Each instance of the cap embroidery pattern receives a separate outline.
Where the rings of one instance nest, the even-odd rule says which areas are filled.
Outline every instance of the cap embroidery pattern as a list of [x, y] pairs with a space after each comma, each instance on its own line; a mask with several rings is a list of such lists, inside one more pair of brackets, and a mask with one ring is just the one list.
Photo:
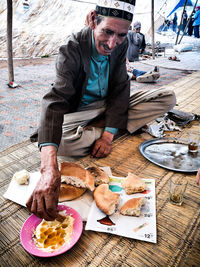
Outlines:
[[115, 17], [117, 17], [119, 14], [117, 10], [113, 10], [112, 12]]
[[120, 6], [118, 2], [117, 1], [114, 5], [116, 6], [116, 8]]
[[131, 22], [133, 18], [135, 4], [135, 0], [98, 0], [98, 3], [96, 7], [96, 11], [98, 15], [101, 15], [111, 17], [119, 18], [127, 20]]

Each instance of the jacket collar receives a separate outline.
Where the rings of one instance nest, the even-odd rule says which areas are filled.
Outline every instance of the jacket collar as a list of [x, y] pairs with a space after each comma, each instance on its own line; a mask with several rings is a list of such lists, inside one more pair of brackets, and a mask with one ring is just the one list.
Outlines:
[[84, 70], [89, 77], [90, 69], [90, 63], [92, 48], [92, 29], [91, 31], [90, 27], [87, 27], [82, 30], [81, 40], [80, 43], [80, 47], [82, 51], [82, 56], [83, 60]]

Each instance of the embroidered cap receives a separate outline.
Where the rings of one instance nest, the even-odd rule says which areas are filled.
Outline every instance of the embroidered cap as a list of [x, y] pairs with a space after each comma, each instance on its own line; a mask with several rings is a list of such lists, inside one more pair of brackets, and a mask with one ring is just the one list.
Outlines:
[[135, 2], [137, 0], [119, 0], [121, 1], [113, 0], [98, 0], [98, 2], [96, 6], [96, 11], [98, 15], [112, 17], [116, 18], [120, 18], [132, 22], [134, 12]]

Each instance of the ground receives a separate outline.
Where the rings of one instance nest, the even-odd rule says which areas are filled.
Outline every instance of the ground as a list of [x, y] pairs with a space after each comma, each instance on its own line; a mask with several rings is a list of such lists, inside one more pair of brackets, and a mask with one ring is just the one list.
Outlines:
[[[0, 82], [0, 133], [1, 141], [0, 152], [8, 147], [28, 139], [36, 131], [38, 127], [41, 109], [41, 100], [43, 96], [49, 89], [55, 78], [55, 56], [47, 58], [25, 59], [20, 59], [14, 60], [14, 70], [15, 82], [20, 86], [14, 89], [7, 87], [8, 80], [7, 61], [0, 60], [1, 77]], [[156, 83], [146, 84], [138, 83], [134, 81], [131, 82], [131, 90], [143, 88], [148, 89], [155, 87], [160, 88], [187, 75], [192, 71], [185, 70], [182, 64], [183, 70], [172, 69], [160, 67], [161, 78]], [[133, 63], [135, 68], [146, 71], [152, 70], [154, 66], [149, 65], [147, 61], [141, 61]], [[160, 59], [156, 59], [154, 65], [159, 62]]]
[[[29, 59], [31, 58], [23, 59], [14, 59], [13, 63], [14, 65], [14, 69], [15, 67], [31, 65], [35, 66], [33, 65], [46, 64], [51, 63], [55, 61], [55, 57], [53, 56], [49, 57], [43, 58], [37, 58]], [[7, 68], [7, 61], [5, 60], [1, 60], [0, 58], [0, 69], [3, 68]]]

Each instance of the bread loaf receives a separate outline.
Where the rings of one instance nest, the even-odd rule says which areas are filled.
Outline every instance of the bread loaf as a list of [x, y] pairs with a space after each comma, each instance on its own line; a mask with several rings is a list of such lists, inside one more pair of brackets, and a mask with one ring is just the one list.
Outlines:
[[120, 197], [118, 193], [115, 193], [110, 190], [108, 184], [101, 184], [95, 189], [94, 193], [94, 197], [97, 207], [106, 214], [109, 215], [113, 214], [114, 213], [116, 208], [119, 203], [119, 197]]
[[94, 190], [94, 177], [89, 171], [85, 169], [80, 165], [76, 163], [68, 162], [62, 162], [60, 166], [61, 182], [62, 183], [70, 184], [76, 187], [86, 188], [92, 191]]
[[124, 215], [135, 216], [140, 216], [142, 204], [143, 206], [146, 202], [146, 200], [143, 196], [142, 198], [133, 198], [129, 200], [122, 206], [120, 210], [120, 214]]
[[95, 186], [97, 186], [103, 184], [108, 184], [110, 179], [108, 175], [103, 170], [96, 166], [92, 166], [94, 167], [89, 167], [87, 170], [94, 176], [95, 180]]
[[123, 183], [122, 184], [122, 188], [125, 190], [126, 194], [131, 194], [139, 192], [144, 192], [142, 191], [146, 190], [146, 185], [145, 183], [141, 178], [130, 172], [129, 172], [127, 177]]

